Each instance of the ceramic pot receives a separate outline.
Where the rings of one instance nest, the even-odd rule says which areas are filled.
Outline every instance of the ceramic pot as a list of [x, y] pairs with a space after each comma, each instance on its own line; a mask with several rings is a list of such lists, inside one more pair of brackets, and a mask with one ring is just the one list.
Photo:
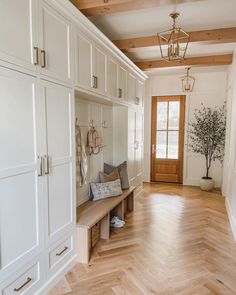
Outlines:
[[212, 191], [214, 187], [215, 183], [213, 179], [211, 178], [205, 178], [203, 177], [200, 181], [200, 188], [204, 191]]

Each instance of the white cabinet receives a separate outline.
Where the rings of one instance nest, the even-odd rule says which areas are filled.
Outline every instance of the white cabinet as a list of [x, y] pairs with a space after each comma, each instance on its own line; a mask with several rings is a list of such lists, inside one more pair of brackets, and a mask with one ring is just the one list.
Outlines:
[[74, 127], [71, 119], [73, 116], [74, 101], [72, 93], [69, 88], [56, 84], [47, 82], [43, 82], [42, 86], [45, 114], [45, 118], [44, 122], [46, 122], [44, 131], [45, 133], [45, 155], [44, 159], [45, 173], [47, 180], [47, 191], [48, 233], [48, 237], [49, 242], [53, 241], [64, 235], [67, 232], [72, 229], [73, 225], [75, 222], [75, 209], [74, 198], [74, 184], [73, 180], [74, 176], [74, 168], [73, 164], [74, 158], [74, 149], [73, 145], [74, 141]]
[[[70, 89], [53, 83], [41, 81], [41, 92], [38, 79], [8, 69], [0, 68], [0, 137], [2, 141], [0, 148], [0, 215], [1, 219], [0, 228], [1, 235], [0, 246], [1, 263], [0, 268], [0, 283], [4, 288], [6, 294], [12, 294], [10, 290], [17, 288], [26, 282], [28, 287], [35, 285], [36, 281], [28, 281], [24, 274], [12, 284], [5, 286], [6, 280], [17, 271], [21, 272], [21, 268], [26, 266], [38, 255], [43, 255], [45, 248], [55, 242], [61, 239], [75, 228], [75, 206], [74, 169], [74, 127], [73, 112], [74, 98]], [[32, 276], [38, 275], [33, 270]]]
[[[141, 108], [123, 107], [116, 107], [114, 110], [114, 115], [113, 119], [114, 125], [113, 134], [114, 132], [113, 138], [114, 142], [113, 147], [113, 162], [117, 165], [126, 160], [128, 161], [128, 172], [130, 184], [142, 188], [142, 172], [143, 150], [143, 112]], [[126, 132], [127, 126], [128, 128], [128, 132]]]
[[91, 40], [84, 34], [78, 31], [76, 35], [76, 85], [86, 89], [91, 89], [92, 75], [92, 55], [93, 45]]
[[119, 65], [118, 74], [118, 97], [124, 100], [126, 100], [127, 96], [127, 71], [124, 67], [120, 66]]
[[19, 1], [11, 0], [0, 0], [0, 18], [1, 22], [0, 29], [0, 59], [15, 64], [31, 69], [35, 70], [36, 69], [34, 65], [37, 61], [37, 57], [35, 56], [38, 45], [37, 34], [36, 35], [37, 25], [37, 0], [23, 0]]
[[137, 80], [136, 81], [136, 104], [140, 106], [143, 106], [143, 102], [144, 90], [144, 85], [143, 81]]
[[128, 90], [127, 99], [129, 104], [135, 104], [136, 100], [136, 78], [133, 74], [129, 73], [128, 76], [128, 81], [127, 79], [128, 86]]
[[1, 219], [0, 226], [1, 237], [0, 244], [1, 261], [0, 272], [0, 280], [7, 274], [24, 264], [24, 262], [30, 259], [40, 251], [42, 247], [42, 205], [44, 181], [39, 175], [37, 155], [42, 154], [40, 133], [41, 107], [37, 81], [35, 78], [6, 69], [0, 68], [0, 158], [0, 215]]
[[107, 93], [109, 96], [113, 98], [118, 98], [116, 97], [121, 96], [121, 94], [118, 89], [118, 64], [116, 60], [111, 57], [109, 57], [107, 61]]
[[105, 51], [105, 49], [95, 43], [93, 49], [93, 65], [92, 84], [92, 88], [94, 88], [99, 93], [104, 95], [106, 92], [106, 65], [107, 57]]
[[72, 54], [71, 41], [71, 26], [69, 21], [54, 8], [48, 5], [45, 1], [41, 0], [40, 3], [41, 4], [40, 9], [40, 58], [41, 72], [46, 75], [59, 79], [59, 80], [68, 82], [72, 79], [71, 68], [71, 58]]

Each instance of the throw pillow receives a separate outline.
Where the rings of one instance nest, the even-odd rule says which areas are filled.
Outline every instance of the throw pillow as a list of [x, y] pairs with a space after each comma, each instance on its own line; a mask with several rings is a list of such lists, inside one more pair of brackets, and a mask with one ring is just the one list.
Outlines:
[[122, 194], [121, 185], [120, 179], [117, 179], [117, 180], [104, 183], [91, 183], [90, 186], [93, 196], [93, 201], [95, 201], [111, 197], [117, 196]]
[[120, 178], [119, 175], [118, 169], [114, 169], [110, 174], [107, 174], [103, 172], [99, 172], [99, 174], [100, 182], [103, 183], [116, 180]]
[[129, 182], [127, 168], [127, 161], [125, 161], [117, 167], [115, 167], [109, 164], [105, 163], [104, 164], [104, 173], [109, 174], [112, 172], [117, 168], [118, 170], [121, 182], [121, 186], [123, 190], [128, 189], [129, 187]]

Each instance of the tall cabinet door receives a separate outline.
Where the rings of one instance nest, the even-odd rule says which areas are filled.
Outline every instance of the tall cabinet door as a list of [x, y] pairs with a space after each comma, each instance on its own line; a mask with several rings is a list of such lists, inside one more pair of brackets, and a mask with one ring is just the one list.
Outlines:
[[58, 79], [62, 81], [69, 81], [72, 79], [71, 74], [71, 39], [71, 29], [70, 22], [54, 9], [48, 5], [45, 1], [41, 0], [40, 15], [40, 39], [41, 57], [40, 55], [41, 63], [41, 71], [43, 74], [51, 76]]
[[92, 83], [92, 87], [97, 90], [100, 94], [105, 94], [106, 92], [106, 60], [107, 58], [103, 48], [102, 48], [96, 44], [94, 44], [93, 51], [93, 75], [92, 79], [93, 79]]
[[79, 32], [76, 37], [76, 79], [77, 85], [87, 89], [91, 89], [92, 69], [92, 51], [93, 45], [90, 39], [89, 39], [83, 34]]
[[37, 0], [23, 0], [19, 1], [11, 0], [0, 0], [0, 17], [1, 21], [0, 32], [0, 59], [15, 64], [22, 66], [27, 68], [34, 69], [34, 64], [36, 61], [36, 49], [33, 48], [38, 46], [36, 32], [36, 25], [37, 21], [36, 14], [37, 9], [36, 6]]
[[135, 104], [136, 100], [136, 77], [130, 73], [128, 75], [128, 103], [132, 104], [133, 105]]
[[109, 96], [116, 98], [121, 95], [121, 91], [119, 94], [118, 91], [118, 64], [113, 58], [109, 57], [107, 61], [107, 91]]
[[138, 105], [143, 106], [143, 102], [144, 90], [144, 83], [142, 81], [138, 80], [135, 82], [137, 82], [137, 86], [136, 86], [137, 88], [136, 93], [137, 91], [136, 96], [138, 100], [137, 101], [137, 103]]
[[135, 163], [135, 145], [136, 131], [135, 127], [136, 119], [136, 113], [134, 109], [130, 108], [129, 107], [128, 114], [128, 166], [129, 180], [131, 185], [133, 185], [135, 180], [136, 174], [135, 168], [136, 170]]
[[142, 170], [143, 152], [143, 111], [141, 110], [137, 110], [136, 113], [136, 120], [135, 127], [136, 131], [135, 146], [135, 169], [137, 185], [141, 183], [142, 181]]
[[128, 99], [127, 98], [127, 71], [124, 67], [120, 66], [119, 65], [118, 77], [118, 81], [119, 95], [120, 93], [119, 98], [120, 98], [124, 100]]
[[74, 174], [74, 122], [72, 122], [74, 105], [74, 99], [71, 90], [63, 86], [47, 82], [42, 85], [42, 90], [44, 94], [44, 99], [46, 119], [46, 124], [45, 128], [46, 132], [46, 148], [44, 162], [44, 168], [48, 183], [47, 201], [48, 222], [47, 220], [48, 230], [48, 234], [47, 239], [49, 243], [62, 236], [71, 229], [75, 223], [75, 211], [71, 208], [75, 208]]
[[6, 69], [0, 68], [0, 233], [1, 237], [0, 242], [0, 281], [7, 275], [32, 259], [42, 248], [42, 231], [40, 218], [42, 218], [42, 199], [43, 177], [37, 176], [41, 173], [38, 167], [39, 162], [37, 156], [41, 154], [40, 137], [40, 105], [37, 81], [35, 78]]

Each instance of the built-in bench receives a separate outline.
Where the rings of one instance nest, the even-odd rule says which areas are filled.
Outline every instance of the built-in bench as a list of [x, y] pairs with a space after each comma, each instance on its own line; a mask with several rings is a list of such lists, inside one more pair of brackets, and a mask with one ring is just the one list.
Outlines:
[[124, 220], [126, 213], [133, 211], [134, 203], [134, 191], [135, 187], [131, 187], [130, 189], [123, 191], [122, 195], [115, 197], [108, 198], [101, 200], [97, 201], [93, 201], [89, 200], [77, 208], [77, 221], [78, 243], [78, 260], [79, 262], [88, 264], [91, 256], [92, 249], [100, 239], [109, 239], [110, 235], [110, 220], [113, 216], [117, 216], [123, 220]]

